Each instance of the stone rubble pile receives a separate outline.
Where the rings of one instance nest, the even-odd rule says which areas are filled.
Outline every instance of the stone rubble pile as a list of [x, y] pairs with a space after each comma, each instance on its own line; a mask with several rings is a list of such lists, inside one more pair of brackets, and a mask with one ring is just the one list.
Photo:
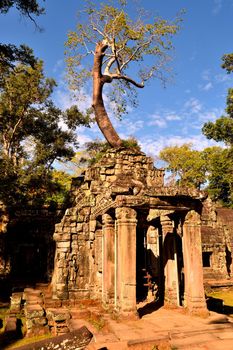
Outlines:
[[26, 333], [26, 337], [29, 337], [37, 335], [42, 335], [50, 333], [54, 335], [59, 335], [64, 334], [70, 332], [69, 326], [68, 324], [71, 316], [68, 310], [63, 308], [59, 308], [54, 309], [46, 307], [44, 301], [44, 294], [39, 290], [31, 288], [25, 288], [23, 292], [19, 293], [12, 293], [9, 314], [6, 319], [6, 324], [5, 331], [9, 331], [16, 330], [18, 320], [20, 316], [24, 315], [25, 319]]

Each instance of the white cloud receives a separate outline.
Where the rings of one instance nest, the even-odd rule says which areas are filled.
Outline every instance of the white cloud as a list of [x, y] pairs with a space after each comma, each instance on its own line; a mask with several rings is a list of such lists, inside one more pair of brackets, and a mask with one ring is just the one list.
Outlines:
[[59, 61], [58, 59], [54, 66], [52, 71], [54, 72], [52, 73], [56, 73], [57, 71], [61, 70], [62, 67], [63, 69], [64, 61], [63, 59], [59, 59]]
[[204, 70], [202, 73], [202, 79], [206, 81], [209, 81], [210, 79], [210, 70], [206, 69], [208, 70]]
[[213, 88], [213, 84], [210, 82], [209, 82], [203, 86], [201, 86], [201, 90], [206, 91], [208, 91]]
[[223, 1], [221, 0], [214, 0], [214, 6], [212, 12], [214, 15], [217, 15], [221, 10], [223, 3]]
[[170, 121], [174, 121], [181, 120], [181, 117], [175, 114], [170, 114], [166, 115], [166, 120]]
[[180, 146], [184, 144], [185, 143], [190, 143], [192, 144], [194, 149], [201, 150], [202, 150], [207, 147], [218, 145], [215, 141], [210, 140], [206, 139], [204, 135], [193, 135], [185, 137], [179, 136], [163, 136], [157, 137], [153, 140], [151, 137], [140, 139], [139, 142], [142, 148], [143, 152], [154, 157], [158, 157], [159, 153], [164, 147], [175, 146]]
[[203, 111], [199, 116], [199, 120], [201, 123], [202, 124], [209, 121], [214, 121], [222, 115], [224, 111], [223, 110], [223, 109], [218, 108], [214, 108], [212, 109], [207, 111]]
[[119, 127], [125, 129], [123, 130], [127, 130], [127, 134], [130, 136], [132, 135], [143, 128], [144, 124], [144, 121], [142, 120], [130, 120], [129, 118], [125, 118], [119, 123]]
[[202, 105], [199, 100], [193, 97], [191, 98], [186, 102], [185, 101], [184, 107], [185, 109], [189, 109], [189, 112], [192, 113], [199, 113], [202, 109]]
[[149, 126], [157, 126], [161, 128], [165, 128], [167, 125], [167, 123], [165, 119], [165, 116], [163, 116], [160, 114], [155, 114], [151, 115], [148, 119], [150, 119], [148, 123], [146, 124]]
[[92, 141], [94, 139], [86, 134], [84, 134], [80, 132], [79, 131], [78, 129], [77, 132], [77, 136], [80, 148], [83, 148], [85, 143], [88, 142]]
[[91, 107], [92, 99], [91, 94], [87, 91], [83, 89], [75, 96], [71, 94], [67, 87], [63, 87], [55, 90], [53, 97], [54, 100], [56, 105], [63, 110], [69, 108], [73, 105], [77, 105], [80, 111], [83, 112], [87, 109]]
[[232, 80], [230, 79], [232, 79], [230, 75], [225, 73], [226, 74], [222, 73], [221, 74], [217, 74], [215, 77], [215, 80], [219, 83], [224, 83], [230, 81]]

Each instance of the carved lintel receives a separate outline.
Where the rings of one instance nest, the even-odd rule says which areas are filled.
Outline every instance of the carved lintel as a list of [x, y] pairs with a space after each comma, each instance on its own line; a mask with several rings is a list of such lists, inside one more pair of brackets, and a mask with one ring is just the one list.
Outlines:
[[114, 224], [114, 220], [111, 215], [110, 215], [106, 213], [102, 216], [103, 221], [103, 225], [106, 227], [107, 226], [113, 226]]
[[150, 209], [149, 211], [149, 215], [147, 217], [147, 221], [150, 221], [157, 218], [163, 216], [161, 217], [167, 216], [174, 213], [174, 210], [170, 210], [156, 209]]
[[142, 196], [137, 196], [127, 195], [129, 196], [122, 195], [118, 195], [116, 199], [116, 203], [117, 207], [129, 206], [130, 207], [136, 207], [143, 206], [147, 204], [148, 206], [149, 202], [148, 198]]
[[184, 225], [195, 226], [200, 226], [201, 224], [201, 219], [200, 214], [193, 210], [190, 211], [186, 214], [185, 219]]
[[131, 208], [127, 207], [122, 207], [120, 208], [116, 208], [116, 217], [118, 222], [134, 222], [136, 223], [137, 221], [136, 216], [137, 218], [137, 214], [135, 210]]
[[104, 201], [98, 206], [94, 208], [93, 208], [91, 217], [94, 218], [98, 217], [99, 215], [103, 215], [105, 213], [111, 208], [115, 208], [115, 201], [111, 200], [113, 199], [109, 199]]

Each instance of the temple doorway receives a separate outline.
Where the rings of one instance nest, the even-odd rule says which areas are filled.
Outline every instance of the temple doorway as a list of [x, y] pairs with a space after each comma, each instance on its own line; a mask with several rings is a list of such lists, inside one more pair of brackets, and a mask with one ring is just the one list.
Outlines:
[[162, 239], [161, 228], [159, 224], [159, 219], [152, 224], [147, 221], [148, 210], [140, 211], [137, 216], [136, 245], [136, 297], [137, 303], [148, 301], [149, 302], [159, 302], [162, 306], [163, 302], [163, 271], [161, 257], [162, 259]]

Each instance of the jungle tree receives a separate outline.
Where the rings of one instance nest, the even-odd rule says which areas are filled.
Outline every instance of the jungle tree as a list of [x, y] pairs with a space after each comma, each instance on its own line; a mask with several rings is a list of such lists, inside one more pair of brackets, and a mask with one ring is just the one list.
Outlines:
[[[107, 91], [110, 101], [116, 102], [116, 114], [119, 116], [126, 111], [126, 103], [131, 102], [134, 106], [136, 102], [136, 88], [143, 88], [148, 79], [157, 78], [164, 80], [167, 78], [168, 68], [167, 64], [170, 59], [170, 52], [173, 47], [171, 40], [179, 29], [180, 16], [170, 22], [160, 17], [150, 18], [143, 11], [139, 11], [137, 17], [130, 17], [126, 11], [127, 1], [114, 1], [115, 6], [110, 1], [99, 5], [86, 2], [87, 6], [80, 14], [80, 20], [75, 30], [68, 33], [68, 39], [66, 43], [66, 50], [68, 74], [72, 87], [78, 92], [91, 77], [93, 83], [93, 96], [92, 105], [97, 123], [105, 138], [112, 147], [120, 147], [122, 143], [110, 120], [103, 101], [103, 89], [105, 84], [109, 84]], [[90, 61], [89, 55], [93, 55], [93, 61]]]
[[64, 160], [72, 158], [74, 154], [74, 148], [77, 144], [77, 135], [75, 132], [76, 127], [80, 125], [89, 126], [89, 117], [80, 113], [76, 106], [72, 106], [67, 111], [63, 111], [56, 107], [51, 99], [51, 95], [56, 84], [54, 80], [45, 77], [43, 70], [43, 62], [34, 58], [35, 63], [33, 68], [30, 64], [18, 63], [13, 67], [5, 65], [3, 70], [0, 62], [0, 180], [1, 184], [0, 199], [8, 200], [11, 196], [12, 201], [21, 196], [35, 197], [39, 197], [39, 191], [42, 196], [46, 194], [52, 176], [51, 171], [55, 160]]
[[[215, 157], [215, 171], [210, 182], [210, 185], [216, 198], [221, 200], [228, 205], [233, 205], [233, 88], [229, 88], [226, 100], [226, 106], [225, 113], [222, 117], [217, 118], [215, 122], [209, 122], [205, 123], [202, 129], [203, 133], [208, 139], [212, 139], [218, 142], [224, 142], [226, 147], [222, 153], [222, 157]], [[229, 54], [225, 54], [222, 58], [223, 62], [222, 66], [230, 75], [233, 71], [233, 54], [231, 53]]]
[[[25, 45], [21, 45], [18, 47], [12, 44], [8, 44], [0, 43], [0, 57], [1, 71], [5, 66], [9, 66], [13, 67], [14, 63], [18, 61], [26, 63], [30, 63], [32, 65], [36, 62], [33, 58], [32, 51]], [[41, 6], [37, 0], [0, 0], [0, 14], [4, 15], [8, 13], [11, 8], [14, 7], [18, 10], [20, 14], [28, 18], [33, 21], [37, 28], [39, 28], [33, 16], [39, 16], [45, 13], [45, 9]]]

